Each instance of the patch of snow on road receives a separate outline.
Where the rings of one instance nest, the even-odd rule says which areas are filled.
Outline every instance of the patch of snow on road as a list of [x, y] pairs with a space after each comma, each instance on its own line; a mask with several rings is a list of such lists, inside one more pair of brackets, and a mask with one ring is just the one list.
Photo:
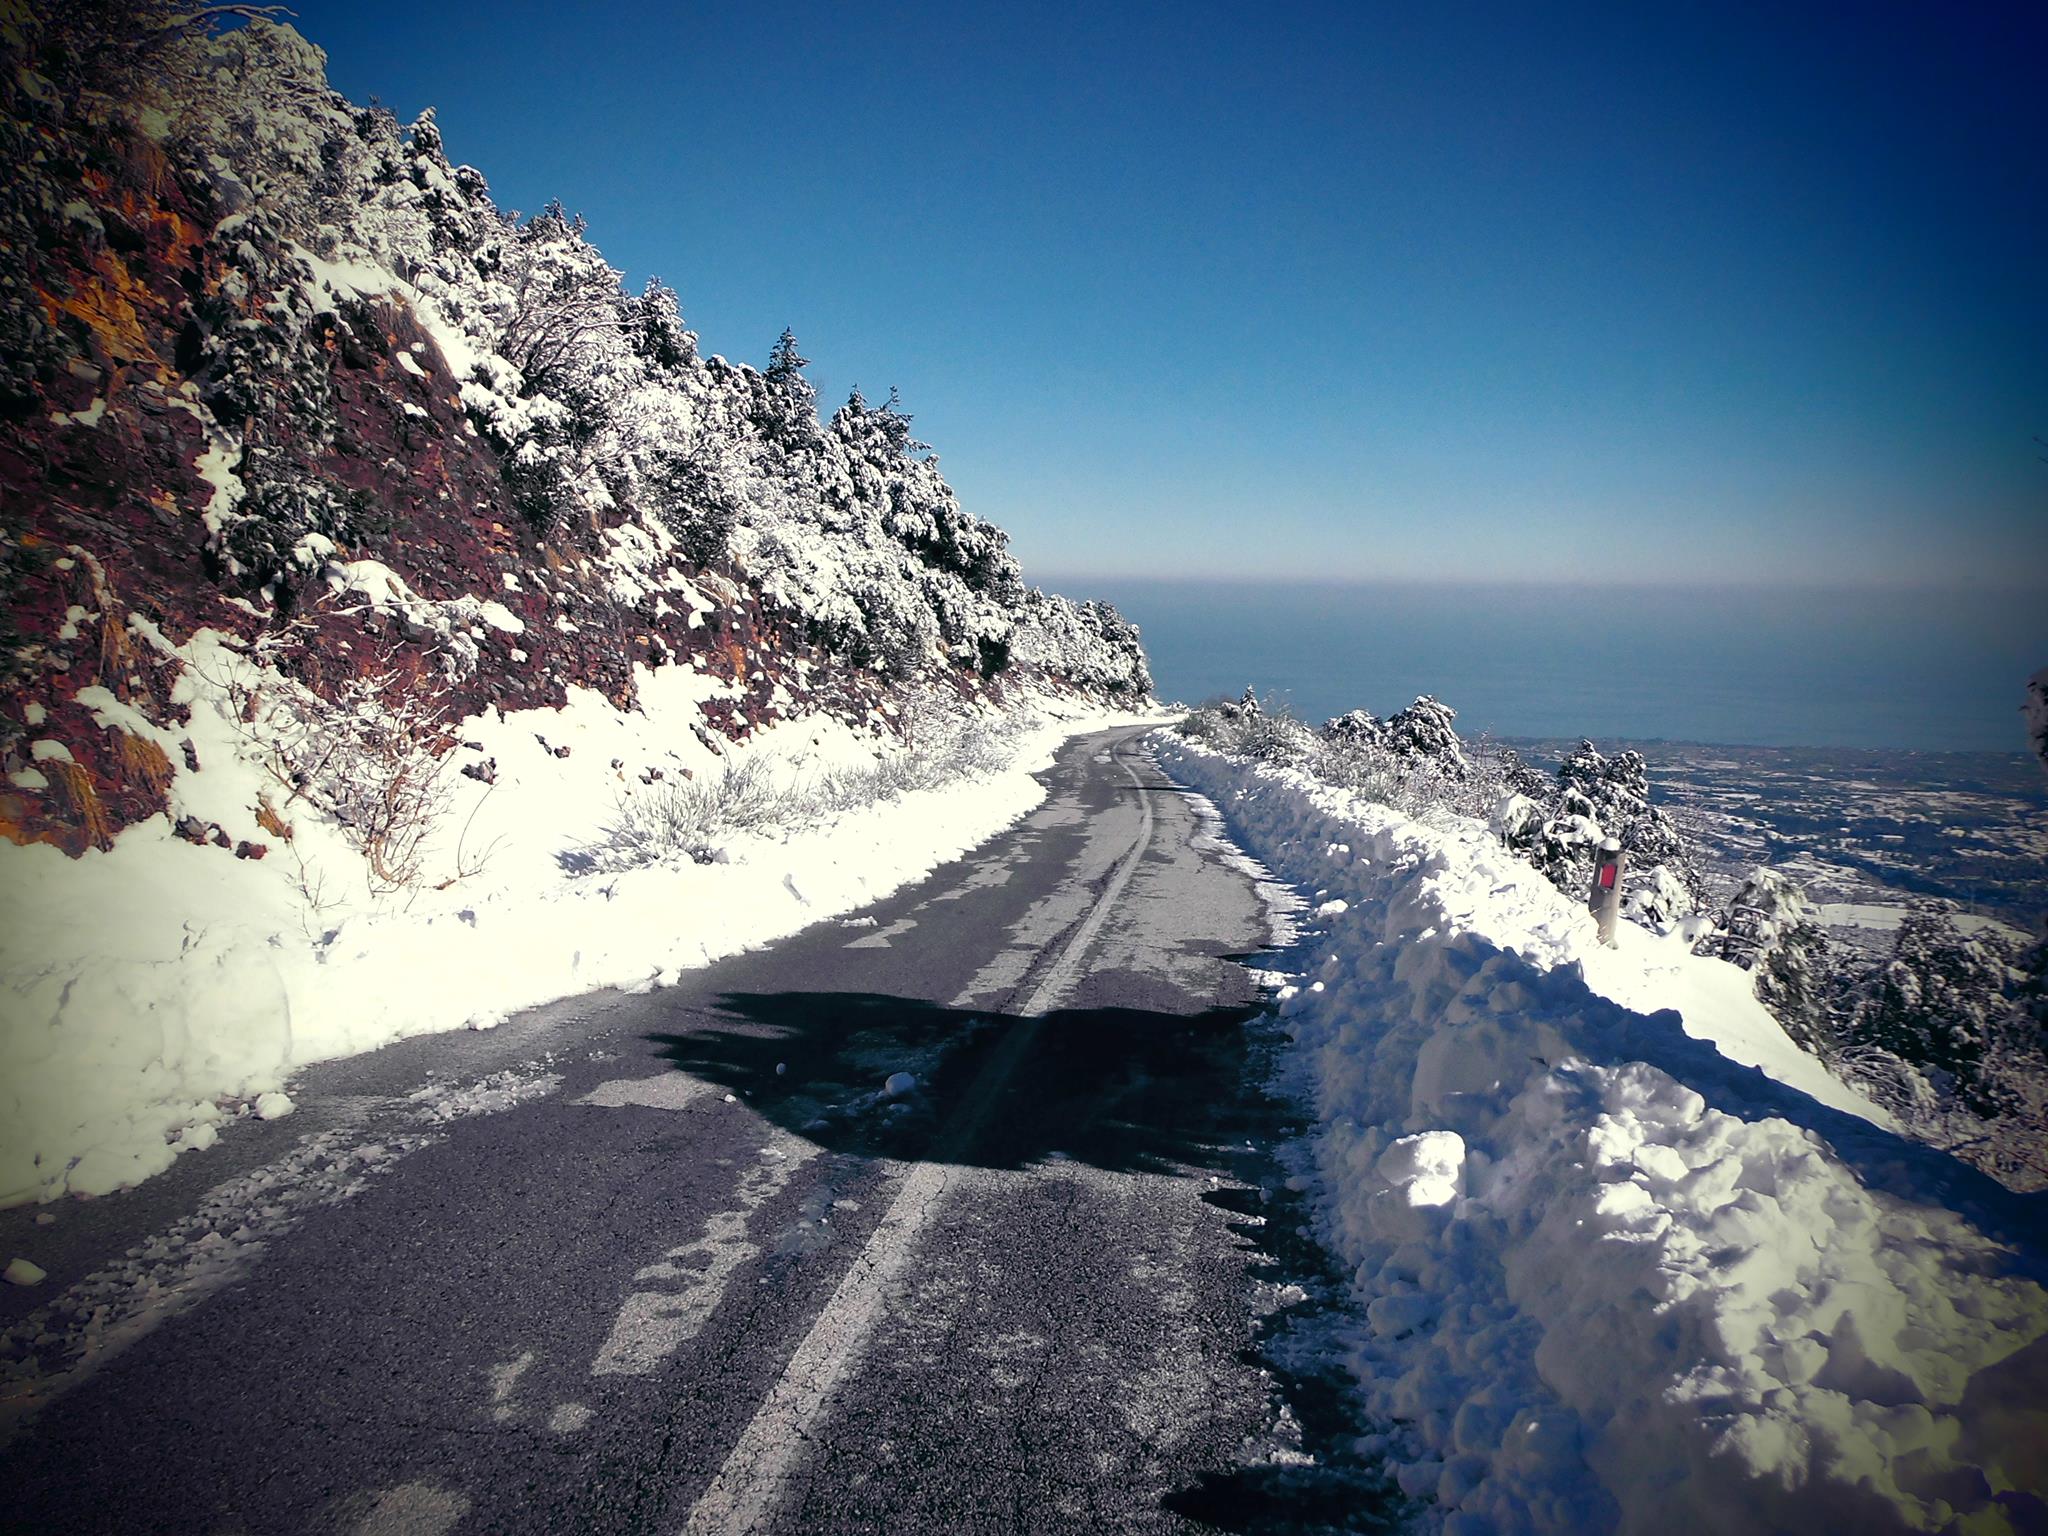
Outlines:
[[1266, 866], [1239, 847], [1228, 835], [1222, 814], [1206, 796], [1184, 788], [1180, 792], [1196, 818], [1198, 830], [1189, 845], [1197, 851], [1211, 852], [1226, 866], [1246, 875], [1253, 883], [1265, 921], [1267, 946], [1283, 949], [1299, 940], [1297, 918], [1308, 906], [1291, 886], [1275, 879]]
[[575, 1104], [608, 1108], [640, 1107], [664, 1110], [680, 1110], [715, 1091], [712, 1084], [677, 1069], [651, 1076], [607, 1081], [571, 1102]]
[[1619, 949], [1600, 947], [1590, 917], [1471, 822], [1419, 822], [1291, 771], [1233, 761], [1179, 738], [1157, 737], [1160, 761], [1220, 806], [1233, 836], [1280, 876], [1324, 897], [1323, 931], [1306, 936], [1288, 962], [1305, 984], [1281, 988], [1279, 1010], [1316, 1107], [1313, 1180], [1325, 1237], [1348, 1265], [1365, 1322], [1349, 1345], [1350, 1363], [1398, 1482], [1443, 1532], [2031, 1530], [2048, 1510], [2048, 1272], [2039, 1206], [1892, 1132], [1886, 1117], [1791, 1044], [1736, 969], [1624, 923]]
[[562, 1081], [559, 1074], [506, 1069], [467, 1085], [430, 1084], [408, 1095], [408, 1102], [415, 1107], [415, 1117], [423, 1123], [440, 1124], [484, 1114], [499, 1113], [556, 1092]]
[[444, 1139], [446, 1125], [459, 1118], [499, 1113], [554, 1090], [560, 1078], [533, 1069], [498, 1072], [469, 1085], [451, 1085], [368, 1105], [358, 1124], [307, 1134], [283, 1157], [221, 1184], [203, 1195], [194, 1211], [128, 1251], [121, 1261], [82, 1278], [0, 1335], [0, 1445], [4, 1445], [29, 1415], [159, 1325], [244, 1275], [271, 1243], [289, 1234], [310, 1211], [352, 1198], [410, 1154]]

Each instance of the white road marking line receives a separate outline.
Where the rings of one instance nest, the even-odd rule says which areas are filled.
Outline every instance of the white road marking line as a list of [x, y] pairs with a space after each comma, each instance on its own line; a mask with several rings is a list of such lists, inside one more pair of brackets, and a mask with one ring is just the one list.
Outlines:
[[[912, 1167], [886, 1213], [688, 1517], [684, 1536], [733, 1536], [762, 1529], [787, 1492], [795, 1462], [812, 1435], [810, 1430], [831, 1394], [859, 1356], [882, 1313], [885, 1299], [958, 1171], [943, 1162], [921, 1162]], [[1140, 831], [1085, 919], [1017, 1012], [1026, 1017], [1041, 1014], [1070, 988], [1084, 954], [1149, 847], [1156, 819], [1139, 775], [1122, 759], [1118, 761], [1140, 792]], [[966, 1006], [972, 999], [963, 995], [953, 1006]]]

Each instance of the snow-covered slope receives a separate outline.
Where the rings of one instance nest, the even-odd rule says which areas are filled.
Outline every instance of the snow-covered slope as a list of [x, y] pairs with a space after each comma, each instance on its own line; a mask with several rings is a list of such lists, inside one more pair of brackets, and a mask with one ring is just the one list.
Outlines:
[[1352, 1363], [1404, 1490], [1429, 1502], [1429, 1521], [1450, 1532], [2032, 1530], [2048, 1511], [2048, 1314], [2041, 1200], [2010, 1195], [1958, 1163], [1891, 1134], [1885, 1117], [1788, 1040], [1737, 969], [1625, 923], [1619, 949], [1601, 949], [1590, 918], [1470, 820], [1416, 821], [1288, 770], [1247, 764], [1162, 733], [1161, 760], [1215, 802], [1240, 845], [1309, 898], [1314, 918], [1280, 1005], [1320, 1122], [1313, 1145], [1323, 1218], [1369, 1321]]
[[[9, 850], [0, 914], [0, 1205], [110, 1192], [162, 1172], [182, 1152], [211, 1146], [225, 1121], [289, 1112], [288, 1079], [297, 1068], [422, 1032], [491, 1025], [524, 1007], [597, 988], [659, 986], [679, 972], [869, 903], [995, 834], [1043, 797], [1032, 773], [1066, 735], [1121, 718], [1067, 698], [1046, 698], [1035, 720], [989, 708], [977, 727], [999, 734], [978, 771], [838, 809], [821, 804], [819, 784], [876, 767], [873, 737], [818, 716], [769, 728], [718, 755], [686, 730], [711, 679], [675, 668], [642, 679], [645, 712], [625, 715], [599, 695], [579, 691], [565, 707], [466, 720], [465, 763], [491, 765], [492, 781], [450, 775], [451, 802], [420, 856], [427, 877], [394, 902], [366, 892], [361, 858], [338, 830], [300, 812], [263, 860], [201, 856], [165, 822], [130, 828], [109, 851], [73, 861], [48, 844]], [[759, 824], [715, 828], [704, 847], [656, 856], [619, 838], [638, 805], [657, 814], [687, 773], [712, 780], [729, 773], [787, 792]], [[222, 767], [174, 783], [173, 815], [208, 822], [266, 794], [264, 769], [234, 755], [236, 723], [202, 699], [192, 721], [203, 752]]]

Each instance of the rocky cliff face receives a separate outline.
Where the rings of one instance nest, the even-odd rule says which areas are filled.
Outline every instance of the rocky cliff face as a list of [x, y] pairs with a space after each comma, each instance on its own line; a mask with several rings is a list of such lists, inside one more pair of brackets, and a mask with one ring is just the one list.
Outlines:
[[1136, 632], [1109, 610], [1026, 588], [998, 530], [964, 512], [898, 408], [855, 399], [821, 422], [792, 340], [764, 372], [701, 355], [668, 289], [632, 294], [559, 209], [519, 223], [494, 207], [481, 174], [449, 163], [431, 114], [406, 128], [327, 89], [319, 50], [268, 20], [217, 35], [180, 12], [133, 2], [66, 7], [61, 19], [0, 5], [0, 245], [0, 833], [81, 853], [166, 808], [174, 776], [198, 769], [195, 749], [166, 750], [198, 689], [192, 639], [211, 630], [306, 710], [393, 709], [436, 751], [480, 711], [559, 704], [579, 686], [632, 710], [647, 668], [692, 667], [737, 685], [705, 703], [693, 730], [732, 739], [776, 718], [815, 712], [862, 720], [906, 686], [997, 698], [1024, 686], [1138, 700], [1150, 691]]

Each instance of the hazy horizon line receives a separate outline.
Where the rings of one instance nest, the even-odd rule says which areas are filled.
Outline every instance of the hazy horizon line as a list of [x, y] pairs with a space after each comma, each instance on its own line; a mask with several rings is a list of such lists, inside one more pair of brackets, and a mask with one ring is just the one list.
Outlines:
[[1088, 583], [1141, 583], [1165, 586], [1218, 587], [1282, 586], [1336, 588], [1397, 587], [1426, 588], [1516, 588], [1538, 590], [1614, 590], [1765, 593], [1820, 592], [1840, 594], [2032, 597], [2041, 594], [2039, 581], [1894, 580], [1868, 581], [1806, 577], [1738, 579], [1734, 578], [1411, 575], [1246, 574], [1236, 573], [1206, 574], [1026, 569], [1027, 582], [1045, 589]]

